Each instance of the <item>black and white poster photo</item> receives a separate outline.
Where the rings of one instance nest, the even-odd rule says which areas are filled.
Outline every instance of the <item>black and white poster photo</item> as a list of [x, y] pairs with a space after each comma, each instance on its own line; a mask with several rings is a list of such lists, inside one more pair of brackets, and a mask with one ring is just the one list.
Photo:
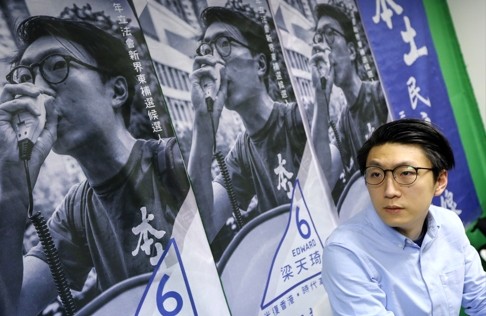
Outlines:
[[385, 97], [358, 9], [354, 0], [319, 1], [312, 6], [302, 1], [300, 6], [289, 7], [278, 1], [271, 1], [277, 26], [281, 35], [284, 50], [297, 100], [306, 109], [312, 128], [311, 137], [319, 163], [330, 188], [340, 221], [345, 220], [357, 212], [356, 207], [367, 203], [368, 198], [356, 159], [358, 149], [377, 127], [390, 120]]
[[186, 12], [182, 7], [163, 5], [151, 0], [140, 18], [162, 86], [188, 168], [189, 173], [203, 221], [216, 261], [220, 257], [236, 233], [249, 221], [270, 210], [290, 202], [292, 186], [298, 172], [306, 140], [302, 117], [294, 98], [272, 17], [266, 1], [195, 1]]
[[0, 207], [2, 214], [0, 221], [1, 250], [0, 259], [0, 315], [71, 315], [103, 291], [131, 277], [152, 272], [171, 237], [174, 220], [188, 191], [188, 179], [155, 73], [131, 5], [124, 1], [91, 1], [87, 4], [68, 1], [2, 1], [0, 15], [2, 37], [0, 89]]

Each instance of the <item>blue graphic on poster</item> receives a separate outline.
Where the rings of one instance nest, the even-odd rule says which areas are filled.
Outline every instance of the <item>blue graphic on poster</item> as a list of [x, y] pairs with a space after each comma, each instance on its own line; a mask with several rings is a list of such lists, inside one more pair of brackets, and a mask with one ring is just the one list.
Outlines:
[[188, 315], [198, 315], [187, 277], [177, 244], [175, 240], [171, 239], [167, 248], [164, 252], [156, 268], [153, 273], [138, 307], [136, 315], [158, 315], [165, 316]]
[[[260, 315], [275, 315], [284, 312], [288, 313], [290, 309], [299, 315], [313, 315], [312, 306], [306, 306], [306, 303], [319, 300], [324, 294], [324, 290], [320, 276], [322, 264], [321, 259], [323, 244], [319, 236], [310, 211], [304, 197], [299, 180], [295, 182], [288, 223], [272, 261], [261, 304], [261, 310]], [[315, 300], [311, 297], [315, 296]]]

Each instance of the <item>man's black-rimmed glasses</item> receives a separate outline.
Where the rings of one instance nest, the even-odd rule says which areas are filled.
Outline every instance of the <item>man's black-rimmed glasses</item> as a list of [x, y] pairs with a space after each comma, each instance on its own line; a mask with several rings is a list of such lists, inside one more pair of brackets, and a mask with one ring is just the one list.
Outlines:
[[406, 165], [396, 166], [394, 169], [384, 169], [380, 167], [376, 166], [371, 166], [366, 168], [364, 176], [366, 183], [370, 185], [378, 185], [382, 183], [385, 178], [386, 172], [390, 171], [393, 175], [393, 179], [399, 184], [406, 185], [411, 185], [417, 180], [418, 176], [418, 170], [426, 170], [430, 171], [435, 169], [433, 168], [417, 167]]
[[322, 44], [325, 39], [326, 43], [330, 46], [333, 45], [335, 40], [336, 34], [337, 34], [345, 38], [345, 36], [343, 33], [332, 27], [328, 27], [321, 31], [316, 31], [313, 38], [313, 43], [316, 44]]
[[232, 43], [236, 43], [240, 45], [249, 49], [249, 46], [231, 37], [221, 35], [212, 40], [208, 42], [204, 42], [200, 44], [196, 51], [199, 56], [212, 55], [213, 53], [213, 49], [212, 45], [214, 45], [218, 53], [221, 57], [228, 57], [231, 53]]
[[7, 81], [12, 84], [27, 83], [25, 82], [35, 83], [35, 77], [34, 68], [39, 67], [39, 72], [45, 81], [51, 84], [57, 84], [65, 81], [69, 74], [70, 63], [74, 62], [83, 66], [89, 69], [103, 72], [103, 70], [97, 67], [88, 64], [72, 56], [59, 54], [52, 54], [47, 56], [39, 62], [28, 65], [19, 65], [13, 68], [6, 76]]

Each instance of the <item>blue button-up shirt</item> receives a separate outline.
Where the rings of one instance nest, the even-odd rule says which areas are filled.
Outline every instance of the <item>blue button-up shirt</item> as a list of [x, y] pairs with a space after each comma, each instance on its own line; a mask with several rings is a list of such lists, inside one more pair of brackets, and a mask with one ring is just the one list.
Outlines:
[[335, 315], [399, 315], [408, 316], [431, 315], [459, 315], [461, 304], [469, 315], [486, 315], [486, 274], [483, 269], [477, 251], [471, 246], [459, 217], [447, 209], [431, 206], [427, 219], [427, 230], [421, 247], [383, 222], [373, 209], [364, 210], [356, 216], [338, 227], [329, 237], [323, 251], [323, 264], [322, 277], [333, 311]]

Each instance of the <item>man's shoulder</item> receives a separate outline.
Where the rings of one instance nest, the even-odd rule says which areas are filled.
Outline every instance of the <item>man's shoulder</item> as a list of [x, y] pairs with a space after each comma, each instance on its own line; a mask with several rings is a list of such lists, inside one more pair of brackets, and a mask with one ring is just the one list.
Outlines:
[[433, 217], [439, 226], [454, 229], [458, 229], [462, 231], [464, 230], [464, 225], [462, 221], [457, 213], [451, 210], [441, 207], [434, 205], [430, 205], [429, 212]]
[[283, 121], [287, 131], [291, 137], [296, 139], [294, 145], [302, 144], [302, 140], [306, 138], [303, 120], [297, 103], [293, 102], [285, 103], [275, 102], [274, 109], [276, 109], [279, 113], [280, 120]]
[[363, 240], [363, 235], [368, 235], [371, 228], [369, 221], [367, 220], [366, 211], [362, 211], [351, 218], [338, 225], [330, 235], [327, 240], [325, 244], [330, 244], [334, 243], [344, 245], [351, 245], [359, 243]]
[[176, 168], [183, 168], [184, 170], [184, 165], [182, 157], [182, 153], [180, 150], [179, 145], [175, 137], [168, 137], [161, 139], [157, 140], [153, 139], [145, 140], [137, 140], [137, 142], [140, 142], [142, 147], [146, 148], [147, 156], [154, 158], [157, 166], [160, 172], [162, 172], [167, 168], [173, 169]]
[[74, 185], [68, 190], [68, 191], [65, 196], [65, 199], [74, 199], [85, 198], [88, 193], [89, 192], [94, 190], [86, 179]]
[[157, 141], [149, 140], [154, 151], [152, 159], [155, 165], [155, 169], [161, 182], [165, 189], [167, 189], [177, 201], [178, 209], [188, 193], [190, 186], [181, 150], [175, 137], [171, 137], [163, 139]]
[[429, 208], [429, 212], [433, 214], [435, 218], [436, 217], [440, 218], [444, 218], [448, 220], [460, 221], [460, 219], [457, 213], [456, 212], [449, 209], [431, 204]]
[[86, 210], [87, 210], [86, 206], [94, 204], [92, 198], [96, 198], [96, 194], [94, 194], [94, 190], [86, 179], [73, 185], [64, 196], [63, 201], [59, 204], [49, 220], [49, 225], [55, 227], [61, 225], [66, 225], [72, 228], [76, 231], [80, 232], [84, 230]]

